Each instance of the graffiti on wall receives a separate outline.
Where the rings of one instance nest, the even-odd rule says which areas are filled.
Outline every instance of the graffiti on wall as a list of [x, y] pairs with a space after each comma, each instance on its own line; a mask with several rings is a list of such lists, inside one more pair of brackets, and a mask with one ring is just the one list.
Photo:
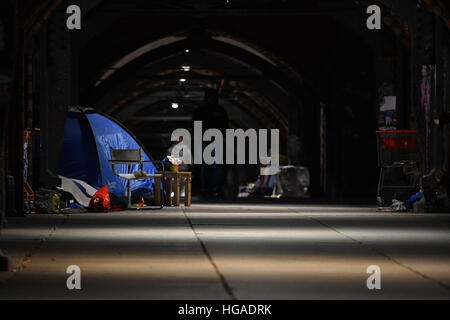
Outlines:
[[422, 77], [420, 86], [421, 106], [425, 116], [425, 162], [424, 164], [426, 173], [428, 173], [430, 169], [430, 149], [431, 127], [431, 122], [430, 124], [431, 116], [431, 97], [432, 81], [434, 74], [435, 67], [431, 65], [422, 65]]

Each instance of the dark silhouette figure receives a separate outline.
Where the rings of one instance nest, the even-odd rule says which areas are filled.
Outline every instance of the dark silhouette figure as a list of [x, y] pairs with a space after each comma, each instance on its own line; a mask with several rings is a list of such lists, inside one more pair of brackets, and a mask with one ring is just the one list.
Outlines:
[[[202, 121], [202, 126], [203, 132], [209, 129], [219, 129], [225, 137], [225, 132], [228, 127], [228, 116], [224, 108], [220, 106], [218, 102], [219, 98], [218, 91], [214, 89], [207, 89], [204, 98], [204, 102], [195, 112], [193, 118], [194, 121]], [[224, 177], [224, 164], [215, 164], [209, 165], [202, 163], [200, 168], [201, 188], [201, 192], [203, 197], [211, 196], [218, 197], [222, 197], [222, 188]], [[203, 150], [210, 143], [205, 141], [203, 144]]]

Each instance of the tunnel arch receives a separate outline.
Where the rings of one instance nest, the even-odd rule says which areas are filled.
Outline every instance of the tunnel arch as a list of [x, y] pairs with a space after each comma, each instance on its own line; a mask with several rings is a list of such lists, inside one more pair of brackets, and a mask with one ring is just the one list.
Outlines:
[[93, 81], [95, 82], [95, 87], [94, 91], [106, 91], [114, 84], [114, 80], [130, 77], [138, 68], [149, 65], [156, 60], [155, 66], [161, 58], [166, 56], [181, 54], [187, 47], [191, 50], [209, 49], [217, 55], [221, 54], [228, 59], [233, 59], [243, 66], [246, 66], [253, 69], [261, 75], [269, 76], [274, 85], [278, 88], [285, 94], [290, 91], [295, 93], [296, 85], [303, 85], [303, 77], [291, 67], [279, 59], [275, 60], [274, 56], [269, 57], [253, 48], [249, 47], [248, 42], [239, 41], [230, 36], [226, 37], [222, 31], [218, 36], [216, 32], [207, 33], [211, 35], [203, 38], [190, 38], [179, 34], [171, 35], [151, 41], [125, 55], [104, 69]]
[[[127, 50], [121, 49], [121, 54], [95, 70], [90, 70], [90, 77], [82, 79], [86, 87], [83, 91], [82, 100], [83, 105], [95, 106], [105, 112], [119, 118], [127, 107], [138, 104], [145, 101], [158, 106], [158, 101], [146, 100], [148, 96], [165, 90], [174, 91], [178, 85], [177, 80], [180, 76], [173, 66], [180, 66], [183, 62], [184, 50], [189, 49], [191, 53], [198, 51], [207, 52], [208, 58], [219, 60], [248, 69], [243, 76], [252, 76], [253, 80], [240, 79], [238, 88], [242, 91], [253, 87], [260, 95], [269, 97], [255, 102], [247, 95], [238, 97], [237, 106], [256, 118], [269, 118], [274, 124], [262, 122], [268, 128], [286, 127], [282, 135], [283, 152], [286, 152], [289, 141], [299, 141], [303, 146], [297, 163], [302, 163], [310, 167], [315, 178], [320, 176], [319, 159], [319, 135], [318, 124], [320, 120], [321, 103], [331, 104], [335, 102], [324, 99], [326, 93], [316, 90], [317, 84], [321, 82], [320, 75], [330, 71], [325, 67], [312, 77], [315, 70], [299, 71], [303, 63], [290, 66], [286, 61], [293, 57], [278, 57], [277, 52], [272, 52], [270, 48], [265, 48], [262, 42], [252, 38], [247, 38], [243, 35], [236, 36], [234, 30], [210, 28], [207, 24], [201, 26], [195, 25], [184, 30], [174, 27], [175, 30], [155, 38], [149, 36], [138, 45], [127, 46]], [[220, 73], [210, 67], [205, 67], [215, 74], [208, 85], [214, 85], [219, 79], [232, 78], [235, 74]], [[255, 109], [273, 110], [281, 117], [273, 116], [266, 112], [266, 117], [255, 116]], [[138, 128], [142, 127], [142, 122], [129, 115], [130, 120], [126, 125]], [[367, 41], [362, 41], [359, 35], [353, 35], [358, 42], [367, 45]], [[267, 79], [264, 90], [261, 85], [263, 76]], [[162, 128], [167, 130], [171, 127], [166, 124]], [[158, 87], [151, 87], [150, 81], [154, 83]], [[275, 106], [270, 101], [278, 102]], [[327, 89], [326, 82], [322, 87]], [[250, 105], [260, 108], [246, 107]], [[321, 183], [314, 181], [317, 186]], [[199, 87], [192, 89], [199, 91]], [[180, 122], [173, 122], [174, 126]], [[108, 76], [104, 77], [106, 71]]]
[[[160, 39], [154, 40], [132, 51], [119, 59], [108, 68], [95, 81], [95, 86], [91, 86], [91, 98], [84, 104], [93, 105], [110, 114], [116, 113], [117, 103], [108, 107], [104, 97], [108, 92], [115, 91], [130, 90], [129, 96], [137, 98], [141, 96], [144, 92], [132, 89], [136, 85], [142, 85], [143, 81], [130, 82], [128, 89], [117, 90], [126, 79], [133, 79], [139, 72], [138, 79], [146, 74], [141, 70], [150, 69], [154, 80], [161, 80], [168, 75], [168, 71], [175, 73], [174, 65], [180, 66], [185, 49], [189, 48], [190, 52], [200, 51], [216, 61], [222, 60], [221, 65], [228, 63], [241, 68], [239, 76], [223, 72], [219, 78], [228, 79], [234, 84], [239, 83], [235, 88], [245, 87], [269, 97], [252, 101], [253, 105], [263, 103], [262, 109], [273, 113], [272, 118], [278, 121], [267, 123], [269, 127], [282, 129], [282, 140], [286, 141], [289, 134], [289, 115], [292, 115], [292, 110], [302, 107], [301, 101], [304, 90], [297, 89], [305, 83], [301, 75], [283, 61], [273, 56], [268, 57], [266, 52], [258, 53], [257, 49], [251, 47], [248, 41], [239, 41], [223, 32], [211, 31], [206, 32], [199, 35], [190, 36], [190, 31], [168, 35]], [[130, 97], [120, 98], [111, 96], [110, 101], [117, 100], [123, 106], [130, 101]], [[235, 81], [234, 76], [244, 77], [239, 81]], [[215, 72], [211, 66], [202, 67]], [[246, 102], [252, 100], [247, 93]], [[278, 101], [278, 106], [274, 105], [273, 101]], [[257, 82], [257, 85], [248, 83]], [[191, 70], [192, 75], [196, 70]], [[241, 103], [241, 108], [245, 108]], [[161, 73], [165, 74], [158, 77]]]

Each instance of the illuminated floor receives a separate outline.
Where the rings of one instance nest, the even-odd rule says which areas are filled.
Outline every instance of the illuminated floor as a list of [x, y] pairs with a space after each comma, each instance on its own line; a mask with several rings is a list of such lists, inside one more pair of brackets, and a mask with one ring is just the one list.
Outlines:
[[[101, 214], [55, 215], [39, 215], [10, 220], [10, 227], [0, 234], [0, 248], [12, 258], [11, 272], [0, 274], [0, 298], [72, 298], [194, 299], [379, 299], [450, 298], [450, 215], [430, 215], [379, 213], [373, 208], [334, 206], [194, 205], [190, 208], [166, 208], [161, 211], [129, 212]], [[78, 265], [81, 269], [81, 290], [68, 290], [66, 285], [68, 265]], [[381, 269], [381, 290], [368, 290], [366, 268], [371, 265], [378, 265]]]

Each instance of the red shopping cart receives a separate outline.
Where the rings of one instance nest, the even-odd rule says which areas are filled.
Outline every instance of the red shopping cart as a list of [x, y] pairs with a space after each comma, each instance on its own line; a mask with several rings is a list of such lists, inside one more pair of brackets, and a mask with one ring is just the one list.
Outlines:
[[[377, 201], [380, 206], [384, 205], [385, 191], [389, 189], [396, 199], [398, 194], [407, 192], [413, 188], [417, 182], [418, 175], [413, 174], [420, 171], [420, 162], [421, 158], [416, 130], [386, 130], [384, 131], [376, 131], [377, 139], [378, 161], [380, 169], [377, 194]], [[403, 177], [398, 179], [398, 173], [392, 184], [385, 184], [385, 180], [386, 172], [395, 170], [400, 171]], [[404, 183], [396, 183], [400, 180]]]

